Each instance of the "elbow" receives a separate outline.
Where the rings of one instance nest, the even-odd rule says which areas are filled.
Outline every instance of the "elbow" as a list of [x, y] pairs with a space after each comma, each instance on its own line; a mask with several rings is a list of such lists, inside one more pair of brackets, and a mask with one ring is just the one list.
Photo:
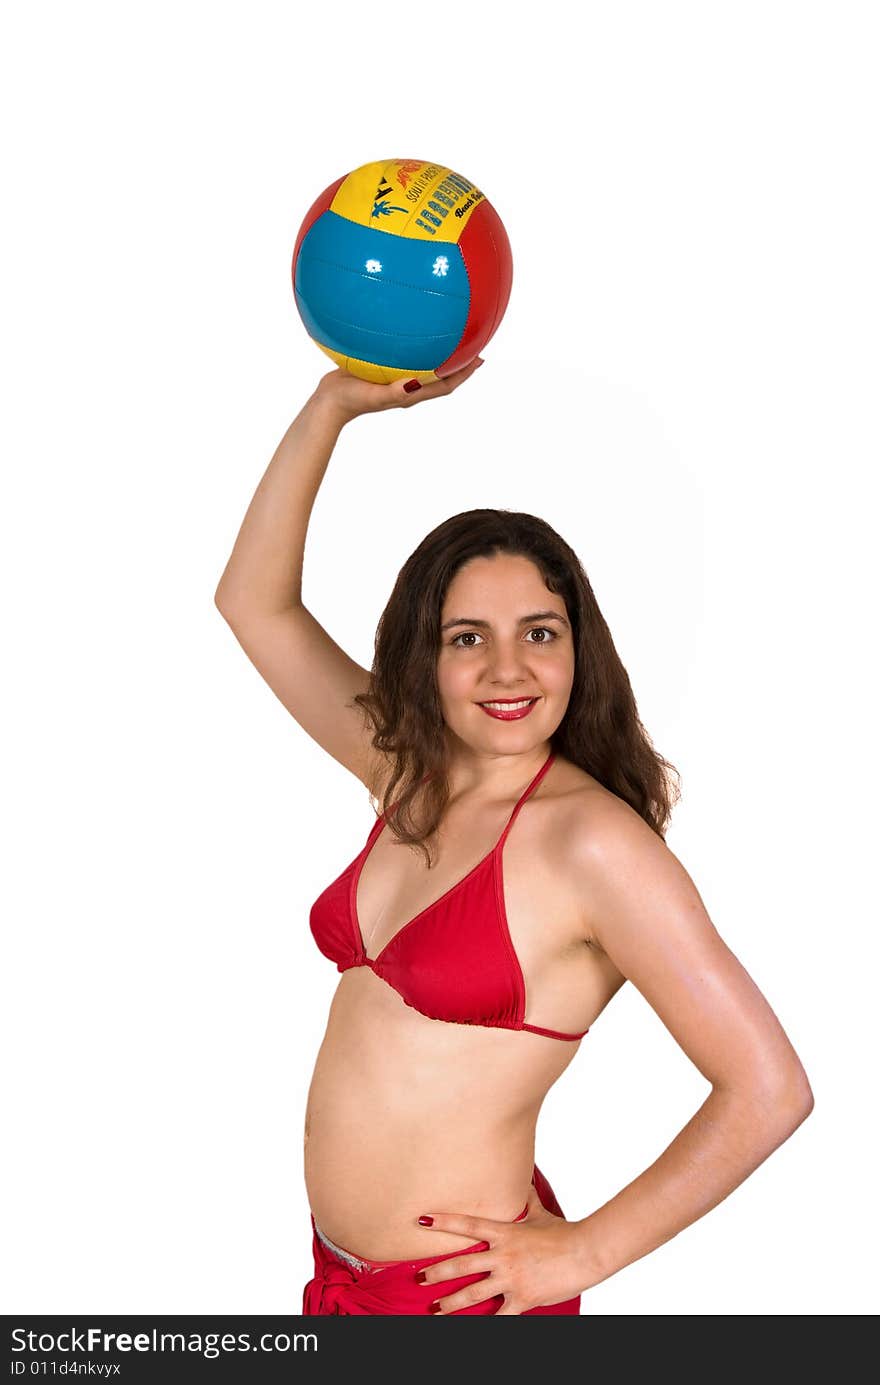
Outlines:
[[798, 1125], [809, 1116], [814, 1106], [814, 1098], [811, 1086], [804, 1073], [795, 1093], [795, 1108], [799, 1113], [797, 1123]]
[[757, 1094], [780, 1122], [793, 1128], [802, 1123], [814, 1108], [814, 1097], [806, 1071], [797, 1053], [788, 1045], [788, 1052], [765, 1058], [753, 1076]]
[[754, 1131], [760, 1130], [775, 1137], [778, 1142], [785, 1139], [796, 1130], [811, 1113], [814, 1106], [813, 1092], [805, 1072], [799, 1066], [793, 1070], [775, 1076], [773, 1080], [768, 1080], [766, 1074], [749, 1082], [742, 1082], [734, 1086], [725, 1085], [721, 1088], [742, 1108], [750, 1128]]
[[814, 1105], [814, 1095], [805, 1071], [799, 1067], [794, 1072], [787, 1075], [773, 1086], [771, 1090], [763, 1093], [762, 1105], [776, 1128], [786, 1136], [794, 1132], [812, 1112]]
[[806, 1073], [799, 1059], [796, 1059], [793, 1068], [787, 1072], [780, 1084], [781, 1100], [784, 1109], [792, 1112], [796, 1119], [796, 1124], [800, 1124], [813, 1111], [814, 1099], [812, 1088]]
[[231, 619], [231, 604], [230, 599], [226, 593], [219, 587], [215, 590], [214, 597], [214, 605], [224, 619], [228, 621]]

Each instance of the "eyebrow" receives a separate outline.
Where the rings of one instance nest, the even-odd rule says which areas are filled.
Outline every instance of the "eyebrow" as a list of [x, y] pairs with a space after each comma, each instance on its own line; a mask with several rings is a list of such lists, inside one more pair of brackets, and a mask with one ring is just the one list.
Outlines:
[[[521, 617], [517, 623], [521, 625], [540, 620], [555, 620], [566, 627], [568, 622], [556, 611], [544, 610]], [[478, 619], [462, 618], [455, 618], [444, 623], [441, 627], [441, 633], [457, 625], [464, 625], [487, 629], [490, 628], [490, 622]]]

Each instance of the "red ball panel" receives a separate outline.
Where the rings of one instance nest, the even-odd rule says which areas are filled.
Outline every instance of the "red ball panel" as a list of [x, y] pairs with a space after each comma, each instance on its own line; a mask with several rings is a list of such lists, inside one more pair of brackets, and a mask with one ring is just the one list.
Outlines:
[[461, 340], [454, 353], [436, 368], [436, 375], [442, 378], [465, 366], [482, 351], [494, 334], [506, 310], [512, 286], [512, 256], [510, 244], [504, 225], [494, 208], [488, 201], [483, 201], [472, 213], [458, 243], [468, 274], [471, 293], [470, 308]]

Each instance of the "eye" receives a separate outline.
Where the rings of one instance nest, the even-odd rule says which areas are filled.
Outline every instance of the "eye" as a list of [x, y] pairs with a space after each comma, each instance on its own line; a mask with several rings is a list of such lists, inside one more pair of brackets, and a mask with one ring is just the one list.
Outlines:
[[[465, 631], [453, 637], [450, 642], [452, 646], [463, 648], [475, 648], [475, 644], [459, 644], [458, 641], [476, 639], [481, 641], [481, 637], [476, 631]], [[546, 627], [531, 627], [527, 634], [541, 633], [545, 637], [540, 640], [528, 640], [527, 642], [541, 644], [551, 642], [557, 638], [556, 632]]]

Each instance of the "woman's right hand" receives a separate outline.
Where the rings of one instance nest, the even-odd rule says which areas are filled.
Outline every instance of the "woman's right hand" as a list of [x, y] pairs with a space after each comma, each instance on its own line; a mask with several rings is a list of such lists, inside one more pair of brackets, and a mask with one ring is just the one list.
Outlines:
[[380, 384], [363, 380], [342, 368], [337, 368], [322, 376], [314, 393], [314, 397], [330, 404], [339, 416], [346, 421], [365, 413], [410, 406], [425, 400], [448, 395], [473, 374], [484, 361], [478, 356], [464, 368], [434, 382], [424, 382], [419, 389], [408, 392], [403, 388], [408, 381], [404, 378], [388, 384]]

